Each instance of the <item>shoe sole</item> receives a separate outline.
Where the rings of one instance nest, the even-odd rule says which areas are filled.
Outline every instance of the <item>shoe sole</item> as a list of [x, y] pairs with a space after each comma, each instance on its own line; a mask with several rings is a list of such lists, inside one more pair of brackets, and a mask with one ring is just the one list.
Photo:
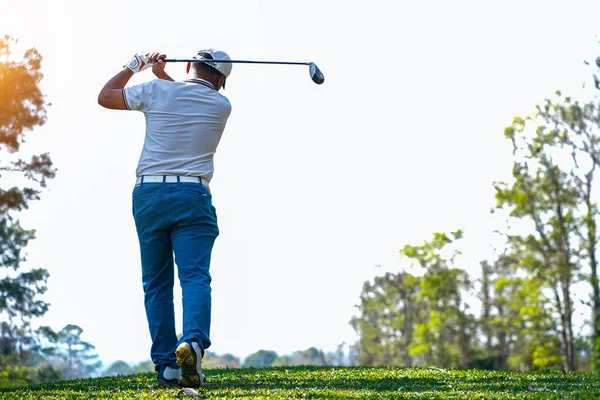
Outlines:
[[201, 386], [204, 382], [196, 369], [196, 356], [192, 347], [187, 343], [183, 343], [175, 350], [176, 360], [181, 369], [181, 375], [178, 381], [178, 384], [183, 387], [189, 387], [196, 388]]
[[158, 378], [157, 381], [158, 384], [162, 386], [174, 386], [178, 385], [178, 381], [177, 379], [167, 380]]

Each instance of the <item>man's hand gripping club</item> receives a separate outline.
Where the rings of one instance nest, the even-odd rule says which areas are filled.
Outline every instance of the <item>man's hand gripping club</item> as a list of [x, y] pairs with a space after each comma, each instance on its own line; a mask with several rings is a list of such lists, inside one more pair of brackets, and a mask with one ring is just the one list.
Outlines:
[[166, 64], [161, 60], [167, 59], [167, 54], [161, 54], [157, 52], [153, 53], [136, 53], [129, 62], [124, 66], [134, 73], [140, 72], [151, 67], [153, 72], [157, 78], [165, 80], [174, 81], [165, 71]]
[[124, 67], [126, 67], [134, 73], [140, 72], [150, 67], [151, 66], [150, 61], [150, 53], [136, 53], [132, 58]]

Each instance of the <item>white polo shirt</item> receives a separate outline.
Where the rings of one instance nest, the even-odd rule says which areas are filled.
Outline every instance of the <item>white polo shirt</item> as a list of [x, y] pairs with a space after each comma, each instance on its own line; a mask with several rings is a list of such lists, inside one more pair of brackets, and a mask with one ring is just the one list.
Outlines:
[[194, 79], [183, 82], [175, 82], [158, 79], [145, 83], [123, 89], [124, 102], [129, 109], [143, 112], [146, 120], [146, 134], [135, 176], [150, 175], [168, 175], [199, 176], [210, 182], [214, 171], [213, 158], [230, 114], [231, 105], [227, 98], [214, 89], [210, 82], [200, 79]]

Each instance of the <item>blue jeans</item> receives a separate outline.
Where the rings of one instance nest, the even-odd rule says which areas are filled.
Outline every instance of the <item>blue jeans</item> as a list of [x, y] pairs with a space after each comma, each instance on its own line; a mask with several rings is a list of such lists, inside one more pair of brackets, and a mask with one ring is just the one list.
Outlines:
[[[142, 271], [142, 280], [147, 318], [152, 342], [151, 351], [151, 358], [157, 369], [162, 365], [176, 366], [175, 348], [184, 341], [196, 341], [204, 351], [210, 346], [211, 301], [211, 277], [209, 271], [212, 248], [215, 240], [219, 233], [216, 213], [209, 190], [200, 184], [192, 183], [146, 183], [133, 188], [133, 214], [140, 244]], [[178, 341], [175, 324], [173, 294], [174, 282], [174, 262], [177, 266], [177, 270], [182, 290], [183, 322], [182, 335]]]

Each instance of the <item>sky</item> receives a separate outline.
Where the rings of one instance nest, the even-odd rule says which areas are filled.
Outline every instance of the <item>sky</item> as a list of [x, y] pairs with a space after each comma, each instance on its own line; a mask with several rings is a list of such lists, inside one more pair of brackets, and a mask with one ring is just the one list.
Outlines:
[[[37, 237], [27, 248], [27, 267], [44, 267], [50, 272], [46, 299], [52, 307], [38, 322], [58, 330], [67, 324], [78, 324], [105, 364], [118, 360], [133, 363], [149, 359], [150, 340], [144, 312], [138, 242], [131, 210], [131, 193], [144, 135], [144, 120], [141, 112], [105, 110], [96, 103], [99, 90], [138, 51], [159, 51], [173, 58], [191, 57], [201, 48], [221, 48], [235, 59], [315, 62], [326, 76], [323, 86], [312, 83], [306, 66], [234, 65], [225, 91], [233, 109], [215, 158], [215, 171], [211, 186], [221, 232], [215, 244], [211, 266], [213, 307], [210, 351], [244, 357], [263, 348], [285, 354], [313, 346], [329, 352], [342, 342], [353, 343], [357, 336], [348, 322], [355, 313], [363, 283], [380, 274], [406, 267], [397, 250], [407, 244], [420, 245], [434, 233], [465, 229], [462, 245], [466, 268], [476, 273], [480, 261], [489, 256], [497, 223], [488, 213], [494, 203], [492, 182], [510, 179], [511, 151], [502, 131], [516, 115], [528, 115], [557, 89], [574, 94], [589, 77], [582, 60], [597, 57], [599, 1], [450, 1], [279, 1], [273, 0], [159, 1], [0, 0], [0, 33], [18, 38], [21, 51], [34, 46], [43, 55], [41, 87], [49, 102], [47, 123], [27, 134], [22, 154], [50, 153], [58, 171], [40, 200], [19, 216], [23, 226], [36, 229]], [[166, 71], [177, 80], [187, 79], [184, 64], [169, 64]], [[155, 79], [149, 70], [135, 75], [129, 84]], [[177, 319], [181, 321], [180, 291], [176, 291]]]

